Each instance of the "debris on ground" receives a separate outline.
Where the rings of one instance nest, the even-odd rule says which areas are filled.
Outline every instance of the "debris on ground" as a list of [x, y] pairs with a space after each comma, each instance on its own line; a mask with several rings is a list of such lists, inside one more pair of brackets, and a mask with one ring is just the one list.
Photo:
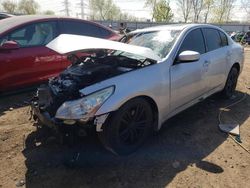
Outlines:
[[16, 183], [16, 187], [23, 187], [21, 186], [25, 185], [25, 181], [24, 180], [20, 180]]
[[240, 135], [239, 126], [238, 124], [219, 124], [219, 126], [220, 130], [226, 133], [228, 133], [234, 135]]
[[180, 167], [180, 162], [178, 161], [174, 161], [172, 164], [173, 168], [175, 168], [175, 169]]

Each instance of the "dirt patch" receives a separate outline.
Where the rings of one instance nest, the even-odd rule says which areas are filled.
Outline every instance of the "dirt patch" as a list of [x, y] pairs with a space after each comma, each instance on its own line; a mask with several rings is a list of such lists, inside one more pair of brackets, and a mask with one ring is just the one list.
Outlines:
[[223, 114], [222, 121], [227, 122], [239, 122], [242, 144], [250, 150], [250, 90], [245, 88], [245, 85], [250, 88], [250, 49], [246, 49], [245, 65], [238, 84], [236, 98], [232, 100], [223, 100], [213, 96], [169, 120], [158, 134], [149, 139], [145, 145], [132, 155], [125, 157], [115, 156], [102, 148], [94, 134], [79, 142], [79, 146], [71, 147], [62, 146], [56, 143], [53, 137], [46, 138], [42, 141], [38, 139], [33, 123], [30, 119], [28, 102], [33, 93], [29, 92], [16, 95], [1, 97], [0, 104], [0, 187], [15, 187], [24, 184], [27, 188], [38, 187], [131, 187], [244, 187], [250, 186], [250, 155], [225, 134], [218, 130], [218, 115], [219, 109], [239, 99], [246, 93], [246, 99]]

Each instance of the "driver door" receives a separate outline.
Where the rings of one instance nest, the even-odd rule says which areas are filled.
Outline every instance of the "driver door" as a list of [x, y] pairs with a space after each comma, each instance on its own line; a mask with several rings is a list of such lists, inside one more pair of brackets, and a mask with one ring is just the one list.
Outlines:
[[45, 45], [52, 40], [57, 36], [56, 23], [52, 21], [50, 22], [43, 22], [30, 24], [19, 28], [11, 32], [4, 36], [1, 43], [4, 43], [4, 41], [14, 41], [18, 43], [19, 47], [18, 49], [2, 49], [0, 52], [0, 90], [5, 91], [5, 90], [14, 89], [27, 86], [32, 84], [39, 83], [46, 80], [50, 77], [57, 75], [61, 71], [63, 67], [62, 65], [63, 57], [57, 53], [47, 48]]
[[[181, 45], [177, 54], [176, 60], [170, 68], [171, 86], [170, 108], [171, 112], [175, 111], [179, 109], [183, 108], [194, 100], [202, 97], [206, 90], [206, 85], [205, 83], [207, 67], [206, 68], [207, 58], [205, 44], [203, 35], [201, 29], [195, 29], [188, 33], [185, 37]], [[198, 61], [190, 62], [178, 62], [178, 55], [182, 52], [188, 50], [195, 51], [200, 53], [200, 58]]]

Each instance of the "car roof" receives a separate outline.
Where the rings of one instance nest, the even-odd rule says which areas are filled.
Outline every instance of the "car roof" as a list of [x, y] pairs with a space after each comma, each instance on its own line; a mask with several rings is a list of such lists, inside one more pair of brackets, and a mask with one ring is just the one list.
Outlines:
[[217, 28], [218, 27], [208, 24], [170, 24], [166, 25], [163, 25], [150, 27], [142, 29], [138, 29], [129, 33], [134, 34], [144, 32], [158, 31], [171, 30], [182, 30], [196, 27], [201, 26], [199, 27], [204, 27], [204, 26]]
[[26, 23], [39, 21], [43, 21], [57, 19], [62, 19], [77, 20], [87, 22], [89, 23], [93, 23], [99, 26], [100, 26], [100, 24], [81, 19], [68, 17], [48, 15], [20, 15], [22, 16], [17, 16], [11, 17], [1, 20], [0, 21], [0, 34], [1, 34], [9, 30], [10, 29], [14, 28], [20, 25], [22, 25]]

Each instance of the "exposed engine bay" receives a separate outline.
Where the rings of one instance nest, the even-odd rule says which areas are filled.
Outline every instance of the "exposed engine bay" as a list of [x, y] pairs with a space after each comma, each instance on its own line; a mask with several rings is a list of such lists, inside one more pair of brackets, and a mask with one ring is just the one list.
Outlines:
[[51, 117], [54, 117], [57, 110], [65, 101], [77, 99], [84, 96], [80, 96], [79, 90], [91, 85], [110, 78], [121, 74], [154, 64], [156, 61], [144, 58], [136, 58], [130, 54], [125, 52], [118, 51], [114, 51], [110, 53], [106, 53], [106, 51], [100, 51], [100, 50], [95, 53], [91, 51], [90, 55], [79, 56], [75, 54], [70, 54], [67, 59], [71, 61], [72, 65], [70, 66], [57, 77], [50, 79], [48, 85], [44, 85], [39, 88], [37, 92], [36, 99], [38, 101], [38, 105], [41, 110], [49, 113]]

